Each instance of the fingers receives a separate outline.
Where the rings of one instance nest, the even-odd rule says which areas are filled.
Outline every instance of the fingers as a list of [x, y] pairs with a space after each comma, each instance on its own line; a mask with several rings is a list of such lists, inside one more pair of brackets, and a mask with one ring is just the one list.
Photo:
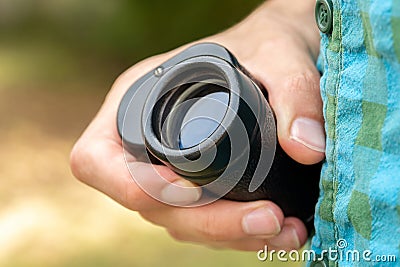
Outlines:
[[159, 210], [152, 210], [141, 212], [140, 213], [144, 218], [158, 225], [164, 226], [174, 233], [176, 238], [193, 242], [224, 242], [237, 240], [250, 237], [258, 239], [263, 239], [277, 235], [281, 230], [284, 220], [284, 216], [280, 208], [271, 201], [239, 202], [224, 200], [220, 200], [208, 205], [194, 208], [180, 208], [170, 207]]
[[270, 247], [279, 248], [286, 250], [291, 250], [298, 249], [304, 245], [307, 240], [307, 231], [304, 224], [297, 218], [291, 217], [287, 217], [283, 224], [282, 230], [278, 235], [268, 239], [268, 243]]
[[[124, 157], [105, 158], [100, 155], [115, 155], [116, 153], [110, 144], [104, 148], [97, 141], [98, 149], [104, 149], [104, 151], [94, 150], [90, 146], [86, 152], [74, 153], [71, 160], [73, 168], [74, 174], [81, 180], [108, 195], [126, 207], [133, 210], [139, 210], [142, 216], [153, 223], [166, 227], [175, 238], [183, 241], [198, 242], [210, 244], [216, 247], [225, 247], [243, 250], [256, 250], [262, 248], [266, 242], [271, 247], [290, 249], [303, 245], [307, 237], [307, 231], [300, 220], [293, 218], [284, 219], [282, 211], [273, 203], [269, 201], [260, 201], [244, 203], [224, 200], [220, 200], [212, 204], [195, 208], [181, 208], [165, 205], [150, 196], [142, 190], [131, 177], [126, 168], [121, 168], [120, 164], [124, 164]], [[129, 160], [133, 173], [137, 173], [146, 179], [148, 188], [155, 188], [153, 194], [161, 193], [157, 196], [163, 201], [174, 201], [178, 204], [191, 202], [197, 200], [201, 195], [201, 191], [193, 195], [168, 189], [169, 183], [176, 183], [183, 180], [166, 167], [162, 166], [152, 166], [148, 164], [133, 162]], [[115, 148], [119, 150], [119, 146], [115, 143]]]
[[295, 218], [289, 217], [291, 218], [285, 218], [281, 232], [277, 235], [269, 238], [264, 239], [254, 238], [246, 238], [244, 239], [226, 242], [218, 242], [212, 243], [213, 247], [219, 248], [229, 248], [237, 250], [250, 251], [257, 251], [264, 248], [265, 244], [268, 248], [268, 251], [275, 250], [283, 250], [287, 251], [296, 250], [300, 249], [305, 243], [307, 240], [307, 232], [305, 228], [303, 223], [299, 220]]
[[[185, 242], [208, 244], [214, 248], [228, 248], [237, 250], [252, 251], [261, 250], [266, 244], [270, 250], [271, 249], [281, 250], [282, 249], [287, 251], [301, 248], [305, 243], [307, 239], [307, 231], [303, 224], [300, 220], [291, 217], [284, 219], [280, 233], [257, 235], [249, 235], [244, 230], [239, 227], [235, 227], [235, 222], [236, 214], [231, 215], [232, 220], [228, 222], [221, 218], [220, 217], [214, 218], [212, 223], [204, 223], [201, 218], [189, 226], [196, 228], [198, 226], [208, 229], [206, 225], [212, 226], [212, 232], [202, 229], [196, 235], [186, 233], [182, 228], [187, 228], [186, 224], [191, 223], [186, 221], [185, 225], [181, 225], [179, 221], [175, 224], [170, 224], [167, 229], [170, 235], [175, 239]], [[158, 220], [147, 212], [141, 215], [150, 220]], [[214, 231], [217, 226], [219, 230], [218, 232]], [[268, 219], [263, 223], [268, 224]], [[257, 208], [261, 207], [252, 207]]]
[[165, 206], [165, 202], [170, 204], [181, 205], [187, 205], [198, 200], [201, 196], [201, 190], [193, 184], [182, 178], [165, 166], [153, 165], [134, 161], [134, 159], [128, 159], [128, 168], [127, 168], [121, 146], [118, 143], [107, 140], [94, 138], [89, 141], [81, 140], [77, 142], [71, 154], [71, 168], [74, 175], [83, 182], [106, 194], [124, 206], [132, 210], [142, 210], [159, 208]]

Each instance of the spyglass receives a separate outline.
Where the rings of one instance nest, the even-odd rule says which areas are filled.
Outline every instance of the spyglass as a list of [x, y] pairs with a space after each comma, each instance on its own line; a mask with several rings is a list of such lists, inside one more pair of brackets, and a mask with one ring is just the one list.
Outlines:
[[[168, 60], [133, 83], [122, 99], [118, 110], [117, 125], [122, 141], [125, 153], [134, 156], [136, 161], [165, 165], [184, 178], [193, 182], [202, 187], [202, 198], [191, 206], [206, 204], [221, 198], [238, 201], [271, 200], [281, 208], [286, 216], [294, 216], [299, 218], [311, 229], [315, 205], [318, 197], [318, 187], [321, 164], [307, 165], [300, 164], [286, 154], [277, 141], [276, 120], [268, 101], [267, 90], [242, 67], [232, 53], [222, 46], [214, 43], [200, 43], [190, 47]], [[147, 185], [144, 177], [137, 175], [132, 167], [131, 174], [141, 188], [154, 197], [156, 191]]]

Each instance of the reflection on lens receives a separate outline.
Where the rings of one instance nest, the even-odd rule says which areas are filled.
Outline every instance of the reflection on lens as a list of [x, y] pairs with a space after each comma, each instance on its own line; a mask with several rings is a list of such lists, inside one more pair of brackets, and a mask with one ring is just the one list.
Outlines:
[[181, 125], [179, 140], [179, 145], [180, 149], [186, 149], [197, 145], [209, 137], [217, 128], [221, 122], [226, 112], [229, 101], [229, 93], [225, 92], [214, 92], [198, 99], [190, 108], [185, 115]]

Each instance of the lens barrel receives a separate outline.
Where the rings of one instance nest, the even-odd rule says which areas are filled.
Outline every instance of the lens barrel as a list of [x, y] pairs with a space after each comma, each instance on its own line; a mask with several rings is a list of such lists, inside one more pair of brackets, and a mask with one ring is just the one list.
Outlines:
[[208, 43], [203, 43], [191, 47], [166, 62], [154, 71], [146, 74], [132, 85], [121, 102], [117, 119], [119, 132], [122, 138], [125, 150], [141, 161], [165, 165], [188, 180], [203, 186], [203, 190], [209, 194], [239, 201], [247, 201], [265, 199], [271, 200], [281, 207], [286, 216], [295, 216], [303, 220], [311, 230], [315, 205], [318, 195], [318, 186], [321, 164], [303, 165], [292, 160], [278, 144], [274, 114], [268, 103], [268, 96], [265, 89], [245, 71], [230, 52], [220, 45]]

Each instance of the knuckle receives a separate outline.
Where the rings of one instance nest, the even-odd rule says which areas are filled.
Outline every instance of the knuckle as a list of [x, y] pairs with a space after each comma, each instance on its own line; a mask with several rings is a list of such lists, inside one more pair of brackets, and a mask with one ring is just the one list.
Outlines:
[[285, 85], [285, 88], [290, 91], [292, 91], [298, 93], [314, 93], [319, 90], [319, 75], [314, 72], [311, 70], [306, 70], [302, 72], [291, 76], [287, 78]]
[[73, 175], [79, 180], [83, 182], [85, 182], [90, 175], [90, 168], [87, 166], [90, 166], [90, 162], [92, 162], [94, 154], [92, 150], [90, 145], [82, 144], [81, 141], [78, 141], [73, 148], [70, 154], [70, 167]]
[[167, 229], [168, 234], [174, 239], [177, 241], [184, 242], [186, 242], [190, 240], [187, 238], [179, 232], [175, 230], [169, 229]]
[[159, 217], [153, 213], [155, 212], [153, 211], [138, 211], [138, 213], [143, 219], [156, 225], [161, 226], [157, 221], [155, 218]]
[[[145, 200], [143, 196], [144, 192], [138, 187], [134, 181], [130, 181], [124, 188], [124, 193], [120, 194], [122, 199], [120, 200], [121, 204], [131, 210], [136, 211], [140, 211], [145, 205]], [[143, 214], [141, 215], [145, 217]]]
[[120, 86], [124, 84], [130, 79], [131, 79], [131, 75], [132, 77], [134, 73], [135, 74], [134, 70], [132, 67], [126, 70], [117, 77], [114, 81], [112, 85], [112, 88], [115, 88]]

